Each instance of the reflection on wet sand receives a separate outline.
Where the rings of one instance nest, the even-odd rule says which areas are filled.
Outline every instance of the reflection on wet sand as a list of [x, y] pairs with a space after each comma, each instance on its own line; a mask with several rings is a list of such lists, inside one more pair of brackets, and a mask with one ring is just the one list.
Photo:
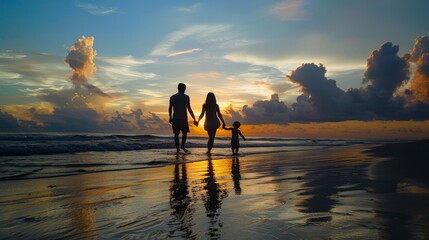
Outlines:
[[[418, 187], [403, 179], [393, 178], [382, 178], [380, 173], [368, 175], [369, 166], [380, 159], [365, 155], [360, 147], [328, 149], [316, 151], [267, 154], [221, 159], [189, 162], [189, 155], [170, 155], [169, 160], [173, 165], [136, 170], [97, 173], [66, 177], [12, 181], [0, 181], [0, 236], [10, 239], [55, 239], [63, 237], [69, 239], [90, 239], [94, 238], [111, 239], [221, 239], [317, 239], [428, 239], [429, 233], [429, 190], [425, 187]], [[390, 166], [380, 165], [385, 170]]]
[[[428, 195], [417, 191], [409, 184], [399, 180], [400, 178], [396, 177], [382, 176], [384, 175], [379, 173], [373, 185], [372, 191], [377, 194], [381, 195], [375, 212], [376, 222], [377, 226], [381, 226], [380, 237], [384, 239], [429, 239], [428, 225], [424, 225], [429, 222], [429, 209], [422, 211], [427, 205], [429, 199]], [[378, 164], [377, 168], [390, 169], [391, 160]]]
[[[211, 239], [219, 239], [221, 236], [221, 229], [223, 225], [221, 219], [221, 214], [220, 210], [222, 205], [222, 201], [228, 196], [228, 190], [221, 186], [218, 182], [216, 176], [216, 170], [212, 160], [209, 156], [205, 163], [207, 168], [203, 167], [204, 163], [200, 166], [193, 168], [192, 177], [189, 178], [187, 172], [186, 155], [177, 154], [175, 161], [173, 179], [171, 182], [170, 193], [170, 203], [172, 220], [169, 221], [170, 231], [169, 237], [195, 238], [202, 233], [195, 229], [203, 228], [197, 224], [204, 225], [200, 222], [195, 224], [194, 216], [198, 201], [201, 200], [204, 205], [205, 213], [208, 218], [206, 227], [209, 228], [202, 234]], [[240, 183], [240, 176], [238, 159], [233, 159], [230, 171], [234, 184], [234, 188], [236, 192], [241, 192]]]
[[337, 198], [343, 192], [363, 190], [368, 188], [368, 181], [365, 180], [366, 174], [365, 175], [366, 168], [363, 166], [355, 166], [351, 167], [343, 166], [320, 166], [319, 168], [309, 171], [303, 178], [305, 182], [303, 186], [304, 190], [299, 194], [302, 196], [309, 196], [297, 205], [302, 213], [324, 213], [327, 215], [308, 219], [307, 223], [316, 222], [327, 222], [332, 220], [331, 211], [339, 202]]
[[94, 224], [95, 220], [95, 216], [96, 206], [91, 203], [91, 196], [87, 196], [93, 192], [88, 192], [82, 187], [86, 185], [85, 180], [86, 175], [79, 175], [73, 185], [74, 189], [73, 192], [80, 197], [72, 198], [72, 201], [67, 209], [70, 211], [71, 218], [70, 227], [69, 225], [70, 230], [69, 237], [73, 238], [73, 237], [77, 238], [94, 239], [97, 237], [96, 228]]
[[176, 160], [174, 168], [174, 176], [170, 190], [170, 204], [172, 211], [171, 215], [175, 218], [168, 224], [174, 227], [174, 229], [170, 231], [170, 237], [182, 237], [189, 238], [193, 237], [192, 226], [194, 225], [192, 222], [192, 215], [194, 210], [191, 198], [189, 195], [189, 188], [187, 175], [186, 160], [184, 155], [176, 155]]
[[220, 237], [220, 229], [222, 226], [222, 222], [220, 216], [220, 209], [222, 204], [222, 200], [227, 197], [227, 192], [225, 189], [221, 189], [219, 184], [217, 182], [215, 175], [215, 171], [213, 167], [213, 163], [211, 158], [209, 157], [207, 162], [208, 164], [207, 172], [207, 176], [204, 180], [206, 193], [203, 197], [204, 205], [206, 210], [206, 214], [209, 219], [210, 224], [209, 228], [208, 235], [211, 239], [216, 239]]
[[241, 189], [240, 182], [241, 178], [240, 171], [240, 164], [239, 159], [236, 155], [232, 160], [232, 164], [231, 171], [235, 194], [240, 195], [241, 193]]

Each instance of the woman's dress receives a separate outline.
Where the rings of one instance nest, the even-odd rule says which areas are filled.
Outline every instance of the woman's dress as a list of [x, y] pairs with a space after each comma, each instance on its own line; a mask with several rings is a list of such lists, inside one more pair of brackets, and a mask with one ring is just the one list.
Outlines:
[[216, 107], [212, 109], [207, 109], [206, 105], [205, 107], [206, 111], [206, 115], [204, 125], [204, 129], [207, 131], [216, 129], [220, 127], [220, 122], [217, 115], [217, 112], [219, 108], [219, 107], [216, 103]]

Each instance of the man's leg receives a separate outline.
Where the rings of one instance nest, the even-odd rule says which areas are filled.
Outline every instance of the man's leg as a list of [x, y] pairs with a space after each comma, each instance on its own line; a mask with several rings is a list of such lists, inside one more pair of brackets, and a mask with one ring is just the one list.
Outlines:
[[185, 147], [186, 142], [187, 138], [187, 133], [186, 131], [182, 131], [182, 139], [181, 148], [184, 152], [188, 152], [188, 151]]
[[179, 146], [179, 135], [180, 131], [179, 133], [178, 131], [174, 133], [174, 139], [177, 151], [178, 152], [180, 151]]

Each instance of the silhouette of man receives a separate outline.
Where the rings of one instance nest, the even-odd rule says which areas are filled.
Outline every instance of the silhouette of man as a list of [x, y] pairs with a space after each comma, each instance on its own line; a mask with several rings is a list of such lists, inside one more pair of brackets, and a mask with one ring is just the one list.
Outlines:
[[[184, 94], [186, 89], [186, 85], [182, 83], [178, 83], [178, 92], [170, 97], [169, 112], [169, 121], [172, 127], [174, 134], [174, 139], [177, 151], [178, 153], [181, 149], [185, 152], [189, 152], [185, 147], [187, 136], [188, 131], [189, 133], [189, 128], [187, 118], [187, 110], [190, 114], [194, 120], [194, 124], [196, 124], [196, 120], [194, 114], [190, 105], [190, 99], [188, 95]], [[182, 131], [182, 142], [179, 149], [179, 135]]]

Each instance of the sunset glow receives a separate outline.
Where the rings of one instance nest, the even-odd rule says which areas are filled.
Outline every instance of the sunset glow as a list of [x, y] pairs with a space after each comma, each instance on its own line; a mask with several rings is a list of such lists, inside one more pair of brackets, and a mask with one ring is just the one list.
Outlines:
[[[188, 4], [171, 2], [157, 3], [103, 1], [99, 2], [5, 1], [1, 3], [0, 74], [0, 131], [49, 132], [114, 132], [148, 134], [172, 134], [167, 111], [169, 97], [177, 92], [177, 83], [187, 83], [192, 108], [198, 117], [208, 92], [214, 92], [228, 125], [237, 120], [241, 122], [243, 131], [250, 136], [267, 136], [317, 138], [330, 137], [365, 138], [427, 138], [429, 134], [429, 74], [427, 70], [429, 47], [429, 30], [425, 20], [429, 20], [426, 13], [403, 14], [409, 4], [401, 1], [344, 3], [340, 1], [259, 1], [228, 3], [201, 2]], [[203, 122], [197, 127], [191, 126], [191, 134], [204, 135]], [[427, 1], [416, 1], [414, 10], [428, 9]], [[219, 135], [229, 135], [224, 131], [219, 129]], [[355, 12], [361, 12], [365, 17], [361, 18]]]

